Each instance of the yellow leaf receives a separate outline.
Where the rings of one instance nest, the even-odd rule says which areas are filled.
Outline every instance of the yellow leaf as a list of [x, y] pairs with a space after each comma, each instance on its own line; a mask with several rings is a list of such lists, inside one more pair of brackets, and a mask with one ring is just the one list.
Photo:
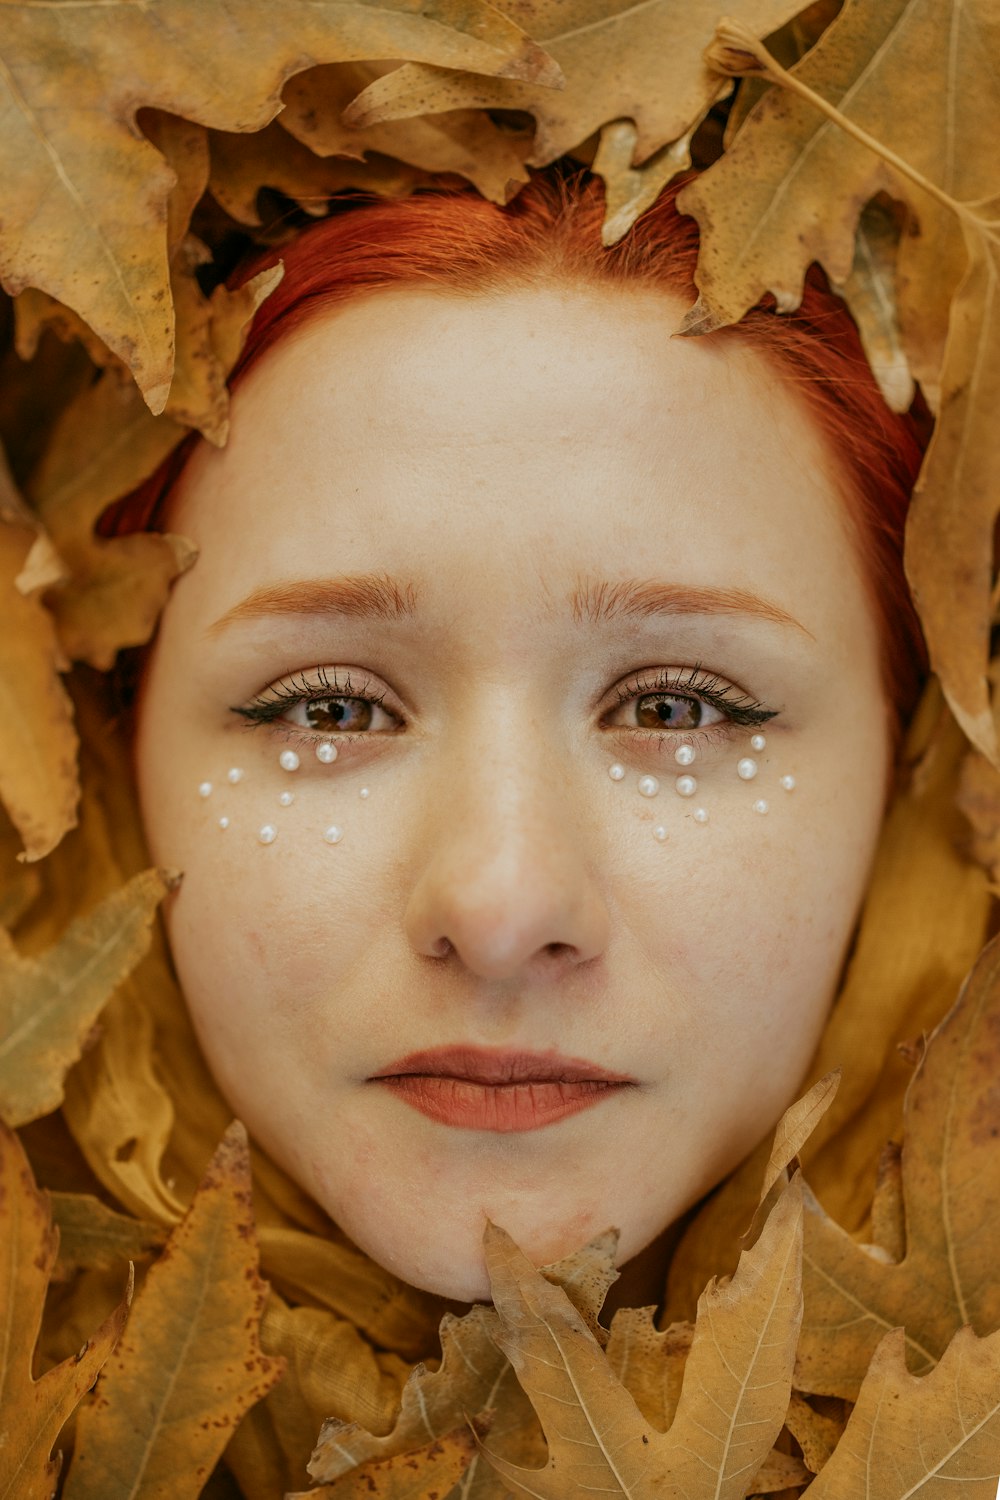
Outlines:
[[[639, 165], [664, 145], [684, 135], [702, 117], [720, 91], [719, 81], [704, 64], [703, 53], [711, 39], [717, 14], [711, 7], [678, 4], [675, 0], [513, 0], [505, 8], [557, 61], [565, 77], [565, 89], [540, 88], [532, 79], [527, 82], [475, 76], [477, 70], [409, 63], [369, 85], [344, 113], [346, 124], [359, 127], [457, 109], [524, 110], [535, 116], [537, 128], [529, 166], [543, 166], [571, 150], [610, 120], [631, 119], [637, 130], [635, 160]], [[731, 0], [731, 7], [758, 35], [768, 34], [803, 7], [795, 0]]]
[[906, 546], [907, 572], [927, 638], [932, 663], [965, 734], [996, 764], [1000, 752], [986, 681], [992, 604], [991, 546], [1000, 490], [1000, 451], [994, 419], [1000, 397], [1000, 257], [994, 153], [983, 115], [1000, 109], [1000, 48], [989, 0], [846, 0], [842, 13], [803, 61], [789, 72], [779, 67], [743, 25], [723, 21], [710, 56], [727, 73], [760, 72], [782, 85], [762, 100], [721, 160], [679, 197], [679, 208], [697, 217], [703, 236], [697, 279], [702, 296], [681, 329], [692, 334], [736, 320], [768, 290], [783, 310], [799, 305], [807, 264], [818, 259], [836, 284], [846, 282], [851, 271], [856, 227], [863, 206], [882, 190], [907, 203], [911, 216], [900, 245], [897, 295], [902, 346], [922, 378], [930, 362], [916, 335], [926, 336], [929, 308], [949, 330], [940, 369], [940, 416], [910, 513]]
[[70, 925], [57, 944], [38, 960], [19, 957], [8, 934], [0, 931], [0, 1114], [10, 1125], [20, 1125], [50, 1112], [62, 1102], [65, 1073], [80, 1056], [93, 1024], [119, 983], [129, 973], [148, 948], [150, 924], [167, 887], [159, 871], [140, 873], [125, 888]]
[[996, 1274], [1000, 1245], [997, 1221], [984, 1207], [1000, 1200], [1000, 940], [995, 939], [985, 950], [953, 1008], [932, 1037], [906, 1097], [902, 1162], [906, 1252], [899, 1263], [856, 1243], [828, 1217], [814, 1200], [807, 1199], [803, 1280], [805, 1309], [795, 1381], [801, 1389], [855, 1399], [876, 1347], [886, 1330], [905, 1326], [907, 1355], [916, 1374], [928, 1370], [943, 1354], [954, 1332], [968, 1323], [985, 1335], [1000, 1327], [1000, 1280]]
[[51, 1192], [50, 1197], [53, 1218], [59, 1233], [59, 1254], [53, 1279], [65, 1279], [78, 1269], [112, 1269], [130, 1261], [146, 1261], [163, 1243], [165, 1235], [162, 1226], [117, 1213], [91, 1194], [71, 1192]]
[[297, 75], [285, 86], [285, 109], [279, 117], [278, 124], [320, 157], [333, 155], [363, 158], [367, 152], [376, 152], [431, 173], [456, 173], [470, 180], [489, 201], [504, 204], [516, 187], [529, 179], [524, 163], [534, 136], [532, 128], [515, 128], [494, 121], [485, 111], [459, 110], [357, 129], [345, 125], [341, 112], [361, 90], [393, 68], [393, 63], [355, 63], [313, 68]]
[[67, 1359], [35, 1381], [30, 1370], [47, 1286], [57, 1254], [58, 1231], [53, 1228], [46, 1197], [38, 1191], [17, 1137], [0, 1123], [0, 1453], [4, 1458], [0, 1478], [0, 1500], [51, 1500], [61, 1458], [50, 1459], [51, 1450], [64, 1423], [92, 1384], [121, 1335], [131, 1298], [132, 1278], [129, 1272], [125, 1300], [114, 1310], [75, 1358]]
[[288, 1496], [287, 1500], [349, 1500], [371, 1496], [387, 1500], [435, 1500], [448, 1494], [461, 1478], [475, 1454], [477, 1442], [489, 1429], [489, 1420], [481, 1416], [450, 1433], [406, 1454], [366, 1464], [333, 1482], [298, 1496]]
[[558, 78], [548, 58], [509, 19], [480, 0], [436, 0], [432, 13], [405, 0], [284, 0], [280, 8], [255, 0], [234, 10], [191, 0], [163, 0], [152, 10], [136, 5], [87, 8], [6, 5], [2, 43], [4, 220], [0, 240], [0, 274], [11, 292], [37, 286], [74, 310], [131, 369], [153, 412], [162, 410], [171, 383], [173, 331], [164, 222], [177, 175], [134, 125], [138, 107], [154, 107], [215, 128], [245, 132], [262, 128], [280, 110], [280, 88], [290, 75], [312, 64], [380, 57], [409, 58], [511, 78]]
[[92, 1400], [80, 1410], [74, 1455], [64, 1492], [65, 1500], [107, 1500], [110, 1494], [128, 1495], [133, 1500], [189, 1500], [199, 1495], [240, 1416], [281, 1378], [283, 1364], [261, 1354], [257, 1331], [267, 1288], [258, 1275], [245, 1130], [235, 1122], [223, 1138], [187, 1215], [173, 1231], [159, 1260], [152, 1266], [136, 1302], [127, 1332], [106, 1368]]
[[788, 1402], [796, 1335], [801, 1314], [801, 1182], [797, 1176], [777, 1204], [757, 1244], [743, 1255], [734, 1278], [726, 1284], [712, 1283], [702, 1296], [676, 1414], [667, 1433], [655, 1432], [615, 1375], [602, 1350], [564, 1294], [533, 1269], [506, 1234], [491, 1224], [486, 1231], [486, 1256], [500, 1328], [494, 1336], [506, 1352], [541, 1421], [549, 1448], [549, 1465], [536, 1471], [519, 1467], [488, 1451], [490, 1461], [510, 1486], [529, 1495], [557, 1500], [591, 1490], [631, 1497], [663, 1496], [675, 1500], [743, 1500], [781, 1428]]
[[26, 597], [15, 585], [34, 541], [32, 532], [0, 519], [0, 592], [4, 600], [3, 628], [0, 632], [0, 721], [4, 726], [0, 744], [0, 796], [24, 843], [24, 858], [37, 861], [54, 848], [67, 830], [75, 826], [79, 787], [76, 766], [77, 741], [69, 698], [61, 682], [60, 669], [64, 664], [52, 620], [36, 595]]
[[922, 1380], [907, 1372], [902, 1329], [887, 1334], [878, 1346], [844, 1434], [825, 1467], [808, 1489], [809, 1500], [854, 1500], [863, 1495], [885, 1500], [951, 1500], [958, 1494], [971, 1500], [995, 1500], [1000, 1474], [1000, 1331], [983, 1340], [965, 1327], [951, 1340], [938, 1365]]
[[606, 212], [602, 230], [602, 243], [610, 247], [624, 236], [643, 212], [650, 207], [672, 178], [691, 165], [690, 145], [693, 129], [662, 147], [639, 166], [633, 166], [638, 140], [638, 131], [631, 120], [617, 120], [603, 126], [591, 170], [605, 181]]

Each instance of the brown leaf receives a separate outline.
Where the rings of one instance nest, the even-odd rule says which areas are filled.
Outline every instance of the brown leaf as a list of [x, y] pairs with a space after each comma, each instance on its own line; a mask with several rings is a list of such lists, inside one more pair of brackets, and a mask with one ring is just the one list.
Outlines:
[[612, 1321], [606, 1351], [608, 1362], [616, 1376], [635, 1401], [644, 1418], [659, 1431], [665, 1431], [673, 1421], [681, 1391], [685, 1365], [690, 1352], [694, 1329], [692, 1322], [673, 1323], [661, 1331], [654, 1326], [655, 1308], [626, 1308], [618, 1309]]
[[53, 1218], [59, 1233], [59, 1253], [52, 1279], [66, 1279], [79, 1269], [113, 1269], [129, 1262], [144, 1261], [163, 1245], [165, 1234], [162, 1226], [117, 1213], [91, 1194], [72, 1192], [52, 1192], [50, 1196]]
[[495, 1337], [506, 1352], [539, 1417], [549, 1446], [549, 1464], [542, 1470], [523, 1469], [488, 1451], [490, 1461], [509, 1485], [522, 1492], [555, 1500], [592, 1489], [632, 1497], [656, 1496], [741, 1500], [780, 1432], [788, 1400], [796, 1331], [800, 1317], [801, 1183], [797, 1176], [774, 1210], [756, 1246], [744, 1254], [733, 1280], [724, 1286], [712, 1283], [703, 1294], [676, 1415], [666, 1434], [651, 1430], [638, 1406], [618, 1380], [598, 1344], [564, 1294], [536, 1271], [502, 1230], [488, 1225], [485, 1243], [494, 1299], [501, 1326]]
[[51, 1500], [62, 1457], [49, 1458], [62, 1426], [96, 1378], [121, 1335], [131, 1299], [132, 1277], [129, 1271], [125, 1298], [76, 1356], [49, 1370], [39, 1380], [32, 1379], [32, 1362], [47, 1287], [57, 1253], [58, 1231], [53, 1228], [46, 1195], [39, 1192], [17, 1137], [0, 1122], [0, 1451], [3, 1455], [0, 1489], [1, 1500]]
[[237, 11], [193, 5], [191, 0], [163, 0], [152, 13], [136, 7], [70, 11], [63, 7], [8, 8], [4, 28], [5, 123], [3, 161], [5, 208], [0, 244], [0, 274], [11, 293], [36, 286], [74, 310], [131, 370], [154, 412], [162, 410], [171, 381], [173, 328], [168, 281], [167, 201], [178, 179], [163, 157], [134, 127], [136, 109], [149, 106], [219, 129], [248, 132], [262, 128], [280, 109], [280, 89], [290, 75], [313, 64], [381, 57], [411, 58], [503, 77], [558, 80], [550, 60], [510, 20], [480, 0], [437, 0], [431, 15], [403, 0], [285, 0], [279, 10], [258, 0]]
[[449, 1433], [405, 1454], [367, 1463], [332, 1482], [297, 1496], [288, 1496], [286, 1500], [349, 1500], [371, 1496], [385, 1500], [434, 1500], [447, 1495], [461, 1479], [477, 1452], [477, 1443], [490, 1429], [488, 1417], [481, 1416]]
[[[857, 325], [864, 351], [887, 404], [896, 412], [906, 412], [912, 404], [915, 388], [902, 340], [896, 294], [899, 249], [903, 226], [898, 208], [883, 194], [867, 204], [861, 213], [856, 234], [853, 265], [849, 276], [836, 289], [844, 298]], [[935, 390], [933, 405], [937, 408], [939, 392]]]
[[75, 824], [79, 789], [76, 767], [76, 739], [71, 705], [59, 675], [64, 662], [51, 618], [36, 595], [26, 596], [15, 586], [35, 539], [32, 531], [0, 519], [0, 593], [4, 599], [4, 620], [0, 640], [0, 697], [4, 730], [0, 743], [0, 796], [24, 843], [24, 858], [32, 862], [45, 856]]
[[281, 1378], [283, 1364], [262, 1355], [257, 1332], [267, 1287], [260, 1279], [250, 1195], [250, 1173], [245, 1130], [235, 1122], [223, 1138], [187, 1215], [173, 1231], [160, 1258], [152, 1266], [136, 1302], [127, 1333], [107, 1365], [92, 1401], [80, 1410], [74, 1455], [64, 1492], [66, 1500], [106, 1500], [110, 1493], [127, 1494], [135, 1500], [192, 1500], [199, 1495], [240, 1416]]
[[279, 118], [278, 124], [319, 157], [336, 155], [362, 159], [367, 152], [376, 152], [431, 173], [453, 173], [465, 177], [489, 200], [503, 205], [517, 186], [529, 180], [524, 161], [532, 145], [533, 129], [509, 129], [481, 111], [461, 110], [359, 128], [348, 127], [341, 118], [343, 110], [359, 92], [396, 65], [378, 62], [331, 65], [307, 70], [289, 81], [283, 95], [286, 107]]
[[94, 1022], [122, 979], [132, 970], [148, 947], [151, 921], [167, 887], [159, 871], [151, 870], [135, 877], [125, 888], [70, 925], [57, 944], [38, 959], [20, 958], [9, 935], [0, 929], [0, 1114], [10, 1125], [20, 1125], [53, 1111], [62, 1102], [65, 1074], [81, 1054]]
[[970, 833], [964, 841], [969, 855], [988, 871], [995, 889], [1000, 888], [1000, 772], [978, 753], [969, 751], [960, 768], [956, 798], [957, 804], [970, 826]]
[[638, 140], [638, 131], [631, 120], [617, 120], [602, 126], [599, 144], [591, 170], [605, 181], [606, 216], [602, 227], [602, 244], [611, 246], [621, 239], [673, 178], [691, 165], [690, 145], [693, 129], [656, 151], [639, 166], [633, 166]]
[[874, 1351], [886, 1330], [905, 1326], [907, 1355], [915, 1374], [924, 1372], [942, 1356], [954, 1332], [968, 1323], [985, 1334], [1000, 1326], [1000, 1281], [996, 1274], [998, 1239], [995, 1218], [983, 1208], [1000, 1198], [1000, 945], [1000, 938], [987, 946], [952, 1010], [932, 1037], [906, 1097], [902, 1159], [902, 1188], [905, 1210], [906, 1252], [902, 1260], [891, 1264], [883, 1247], [873, 1251], [854, 1242], [807, 1196], [803, 1282], [805, 1311], [796, 1369], [798, 1388], [855, 1399]]
[[[719, 81], [704, 64], [703, 54], [712, 37], [716, 13], [697, 6], [678, 6], [675, 0], [651, 0], [641, 5], [625, 0], [513, 0], [505, 8], [557, 61], [566, 79], [564, 89], [539, 88], [536, 83], [475, 76], [474, 70], [410, 63], [377, 80], [360, 94], [343, 116], [350, 126], [361, 127], [457, 109], [524, 110], [535, 116], [537, 128], [529, 166], [543, 166], [571, 150], [611, 120], [633, 120], [637, 131], [634, 159], [639, 166], [662, 147], [686, 135], [720, 93]], [[768, 34], [802, 7], [785, 0], [732, 0], [731, 7], [759, 35]]]
[[973, 1500], [995, 1500], [1000, 1472], [1000, 1331], [980, 1340], [969, 1328], [962, 1328], [951, 1341], [937, 1366], [922, 1380], [907, 1372], [905, 1340], [901, 1329], [888, 1334], [880, 1341], [844, 1434], [822, 1472], [808, 1489], [809, 1500], [856, 1500], [859, 1495], [877, 1496], [879, 1500], [905, 1500], [918, 1495], [924, 1500], [951, 1500], [956, 1493]]
[[825, 1465], [843, 1434], [845, 1421], [819, 1412], [800, 1394], [793, 1392], [785, 1421], [785, 1425], [802, 1450], [804, 1462], [813, 1473], [818, 1473]]
[[[900, 244], [897, 293], [901, 344], [916, 375], [941, 386], [940, 416], [909, 517], [906, 570], [919, 608], [934, 667], [966, 735], [996, 764], [1000, 753], [985, 677], [991, 609], [991, 544], [1000, 491], [1000, 446], [996, 443], [994, 417], [1000, 397], [1000, 242], [996, 241], [995, 162], [982, 112], [1000, 107], [1000, 78], [989, 0], [945, 4], [917, 0], [847, 0], [841, 14], [803, 61], [789, 72], [777, 66], [743, 26], [722, 22], [711, 56], [722, 72], [758, 72], [782, 84], [762, 100], [721, 160], [680, 196], [679, 207], [697, 217], [703, 238], [697, 280], [702, 294], [681, 331], [696, 333], [736, 320], [768, 290], [783, 310], [799, 305], [807, 264], [818, 259], [835, 283], [847, 282], [854, 258], [855, 230], [864, 205], [882, 191], [907, 204], [910, 218]], [[941, 331], [947, 320], [947, 344], [940, 356]]]

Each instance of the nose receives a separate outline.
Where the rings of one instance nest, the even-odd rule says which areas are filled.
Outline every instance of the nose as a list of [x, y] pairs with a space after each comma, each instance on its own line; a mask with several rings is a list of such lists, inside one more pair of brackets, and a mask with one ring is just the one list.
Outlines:
[[414, 952], [438, 957], [453, 951], [467, 970], [487, 980], [522, 978], [557, 959], [564, 967], [582, 963], [604, 952], [609, 939], [609, 915], [594, 868], [594, 840], [575, 784], [559, 774], [560, 754], [533, 742], [494, 747], [484, 758], [482, 733], [475, 737], [474, 759], [458, 753], [441, 772], [420, 828], [421, 847], [427, 851], [409, 898], [405, 919], [406, 934]]

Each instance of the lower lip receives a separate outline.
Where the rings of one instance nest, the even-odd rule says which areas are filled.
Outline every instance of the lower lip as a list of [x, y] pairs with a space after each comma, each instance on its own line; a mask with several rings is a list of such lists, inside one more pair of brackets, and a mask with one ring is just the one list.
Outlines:
[[509, 1084], [488, 1084], [447, 1076], [413, 1074], [381, 1078], [376, 1080], [397, 1097], [434, 1121], [461, 1128], [507, 1133], [527, 1131], [550, 1125], [598, 1104], [629, 1085], [623, 1083], [598, 1080], [581, 1080], [565, 1082], [544, 1080]]

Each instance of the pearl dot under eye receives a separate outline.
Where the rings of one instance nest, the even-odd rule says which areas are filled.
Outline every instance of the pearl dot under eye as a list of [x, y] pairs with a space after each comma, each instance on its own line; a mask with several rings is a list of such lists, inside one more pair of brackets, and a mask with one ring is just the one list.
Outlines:
[[241, 768], [233, 767], [227, 771], [227, 780], [234, 785], [238, 784], [244, 777], [244, 772]]
[[750, 744], [752, 749], [757, 752], [763, 751], [766, 746], [766, 737], [762, 734], [756, 734], [751, 737]]
[[261, 844], [268, 845], [274, 842], [277, 835], [277, 831], [273, 825], [265, 824], [258, 830], [258, 840]]
[[791, 775], [785, 775], [780, 778], [780, 785], [787, 791], [792, 791], [795, 787], [796, 784], [795, 777]]
[[359, 792], [359, 797], [362, 799], [368, 799], [370, 795], [370, 789], [367, 787], [362, 787]]
[[219, 818], [218, 823], [219, 830], [226, 830], [230, 825], [230, 821], [228, 817], [224, 816]]
[[664, 825], [656, 825], [652, 831], [654, 837], [660, 842], [665, 842], [668, 836], [668, 831]]
[[694, 809], [693, 816], [694, 820], [700, 824], [708, 823], [709, 817], [708, 811], [702, 807]]
[[315, 754], [318, 760], [324, 764], [329, 764], [336, 760], [338, 754], [338, 750], [336, 746], [330, 742], [324, 741], [317, 746]]
[[741, 779], [746, 780], [752, 779], [757, 775], [758, 769], [757, 762], [750, 758], [741, 758], [737, 765], [737, 773]]
[[332, 825], [325, 830], [323, 836], [324, 840], [329, 844], [333, 845], [339, 842], [343, 836], [342, 829], [335, 825]]
[[637, 786], [639, 793], [645, 797], [650, 798], [656, 796], [659, 790], [659, 781], [654, 777], [650, 775], [645, 775], [639, 779]]
[[615, 781], [621, 781], [626, 774], [624, 766], [619, 763], [615, 763], [609, 769], [608, 773], [611, 779]]
[[280, 805], [286, 807], [292, 805], [294, 798], [294, 793], [288, 791], [280, 793], [279, 800]]
[[675, 779], [675, 789], [680, 796], [689, 797], [693, 795], [697, 789], [697, 781], [692, 775], [683, 775]]
[[762, 799], [759, 799], [753, 803], [753, 810], [759, 814], [765, 814], [768, 812], [769, 806], [766, 800]]
[[297, 770], [300, 764], [299, 756], [294, 750], [286, 749], [279, 754], [279, 763], [282, 768], [289, 772]]
[[688, 766], [694, 762], [696, 755], [694, 747], [687, 744], [681, 744], [675, 751], [674, 756], [675, 760], [679, 765]]
[[198, 790], [200, 798], [206, 798], [210, 796], [212, 791], [212, 783], [208, 781], [204, 781], [199, 786]]

